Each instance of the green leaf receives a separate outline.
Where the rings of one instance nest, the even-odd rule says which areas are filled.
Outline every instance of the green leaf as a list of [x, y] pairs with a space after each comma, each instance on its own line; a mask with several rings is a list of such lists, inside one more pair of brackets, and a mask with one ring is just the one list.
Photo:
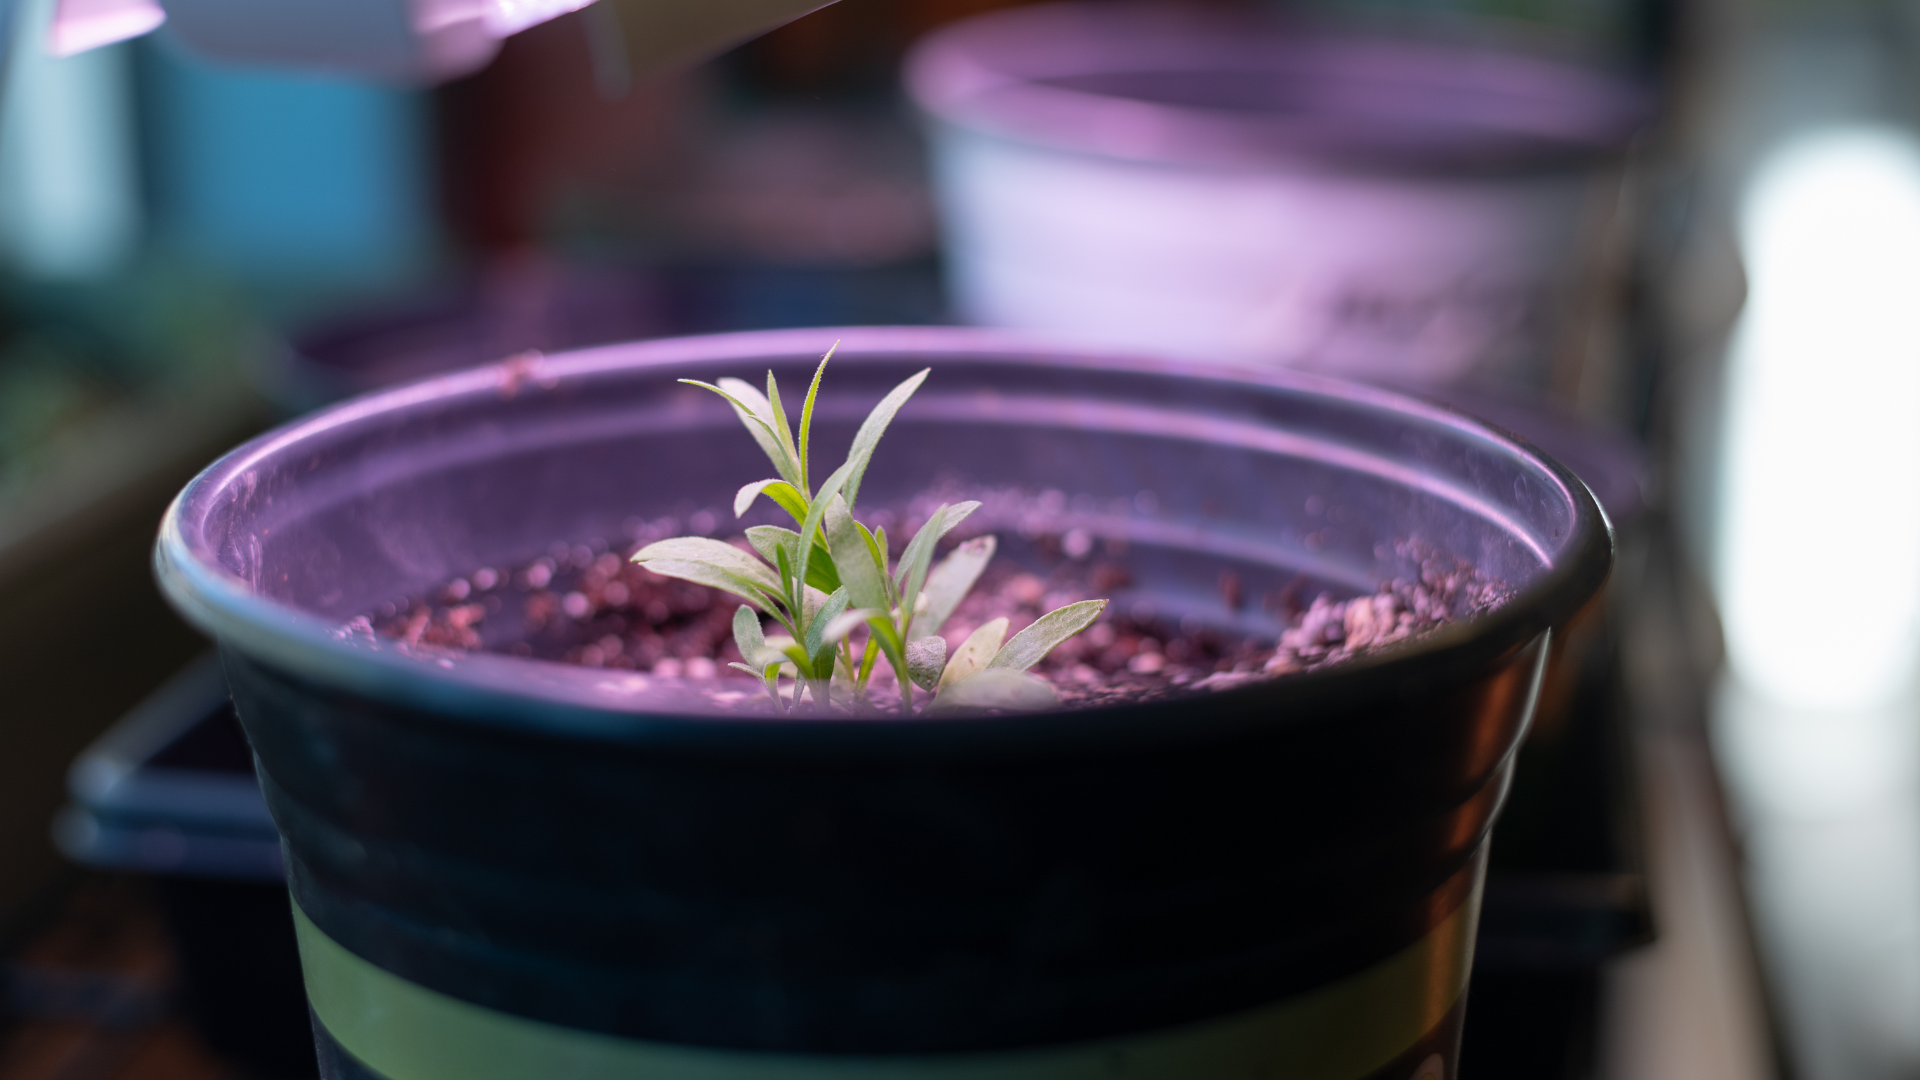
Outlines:
[[897, 564], [895, 576], [897, 586], [900, 590], [903, 610], [912, 612], [911, 597], [916, 594], [920, 582], [924, 579], [938, 536], [942, 534], [944, 524], [949, 508], [945, 503], [937, 508], [905, 547]]
[[855, 506], [859, 487], [878, 443], [894, 416], [928, 376], [930, 369], [924, 369], [900, 384], [887, 394], [868, 415], [857, 432], [844, 468], [851, 470], [845, 486], [848, 508]]
[[899, 591], [889, 571], [890, 554], [887, 535], [883, 527], [869, 532], [865, 525], [856, 520], [855, 524], [865, 539], [879, 569], [881, 582], [887, 598], [886, 609], [890, 610], [898, 605], [900, 601]]
[[770, 369], [767, 374], [767, 390], [768, 410], [773, 429], [785, 448], [790, 459], [795, 462], [798, 485], [803, 487], [805, 483], [805, 474], [802, 461], [795, 448], [792, 432], [780, 398], [777, 383], [773, 373]]
[[680, 537], [658, 541], [648, 545], [633, 555], [631, 561], [644, 565], [662, 559], [704, 561], [735, 574], [777, 588], [778, 583], [773, 571], [767, 564], [751, 554], [720, 540], [703, 537]]
[[646, 563], [648, 569], [663, 576], [677, 578], [731, 593], [769, 612], [777, 611], [775, 598], [778, 594], [777, 590], [768, 590], [757, 583], [731, 574], [708, 563], [689, 560], [657, 559]]
[[[846, 480], [851, 468], [849, 464], [843, 466], [828, 477], [815, 495], [808, 512], [799, 530], [799, 535], [810, 538], [814, 537], [827, 508]], [[793, 572], [794, 577], [803, 583], [807, 580], [809, 563], [813, 561], [814, 543], [798, 545]], [[804, 605], [795, 603], [796, 610]]]
[[875, 609], [863, 608], [845, 611], [833, 618], [822, 631], [821, 640], [830, 645], [836, 644], [850, 633], [876, 616], [885, 614]]
[[890, 606], [884, 581], [884, 571], [876, 565], [874, 550], [864, 532], [852, 518], [842, 497], [836, 494], [827, 508], [824, 519], [828, 543], [835, 568], [854, 606], [885, 611]]
[[830, 683], [835, 661], [835, 644], [825, 640], [825, 631], [847, 607], [848, 599], [845, 589], [806, 605], [808, 613], [805, 619], [803, 650], [807, 660], [803, 668], [815, 705], [823, 710], [831, 705]]
[[943, 505], [935, 512], [915, 535], [903, 552], [896, 571], [896, 579], [904, 587], [908, 586], [916, 565], [922, 576], [939, 541], [981, 506], [978, 501], [967, 501], [956, 504]]
[[745, 661], [754, 666], [753, 672], [758, 678], [769, 664], [777, 668], [785, 660], [784, 654], [777, 648], [771, 646], [764, 638], [758, 617], [750, 606], [742, 605], [736, 612], [733, 622], [733, 632], [736, 644]]
[[795, 589], [792, 565], [793, 557], [790, 552], [798, 549], [791, 549], [783, 545], [775, 545], [775, 560], [779, 577], [782, 584], [782, 591], [781, 595], [784, 606], [791, 610], [793, 606], [793, 596]]
[[917, 686], [930, 691], [937, 687], [947, 659], [947, 647], [944, 639], [936, 635], [908, 642], [905, 649], [905, 655], [909, 677]]
[[748, 427], [780, 474], [798, 488], [802, 485], [797, 462], [793, 456], [790, 436], [784, 438], [776, 425], [772, 404], [761, 391], [745, 381], [737, 378], [724, 377], [716, 380], [718, 391], [725, 393], [741, 407], [750, 409], [758, 425]]
[[935, 539], [935, 543], [942, 539], [956, 527], [962, 523], [982, 506], [981, 502], [973, 500], [966, 500], [949, 506], [946, 520], [940, 533]]
[[809, 461], [809, 448], [811, 425], [817, 393], [825, 368], [840, 343], [836, 341], [823, 357], [817, 368], [804, 400], [799, 431], [799, 453], [803, 484], [808, 479]]
[[892, 619], [884, 612], [868, 618], [868, 624], [880, 644], [882, 651], [888, 656], [890, 664], [903, 648], [904, 644]]
[[790, 642], [781, 650], [795, 666], [799, 676], [805, 678], [810, 678], [812, 674], [812, 660], [800, 643]]
[[798, 522], [804, 518], [807, 507], [806, 501], [794, 486], [779, 478], [770, 478], [745, 485], [737, 492], [734, 502], [736, 519], [744, 515], [756, 497], [763, 493], [784, 509]]
[[762, 671], [743, 663], [733, 662], [728, 666], [759, 679], [769, 696], [773, 700], [776, 710], [782, 713], [786, 712], [786, 704], [779, 694], [778, 685], [779, 663], [771, 664]]
[[1017, 634], [997, 652], [988, 667], [1024, 671], [1042, 659], [1057, 646], [1092, 623], [1109, 603], [1106, 599], [1077, 602], [1061, 607], [1043, 616]]
[[825, 632], [828, 626], [848, 608], [849, 595], [845, 589], [835, 592], [811, 614], [805, 627], [805, 651], [812, 660], [815, 676], [819, 675], [820, 658], [824, 652], [831, 649], [831, 643], [826, 641]]
[[1058, 706], [1059, 699], [1052, 686], [1043, 679], [1027, 672], [1006, 668], [984, 669], [946, 686], [928, 709], [928, 713], [944, 713], [968, 709], [987, 709], [1011, 712], [1035, 712]]
[[738, 379], [722, 378], [717, 385], [691, 379], [677, 380], [685, 384], [704, 388], [726, 399], [734, 408], [741, 421], [783, 478], [797, 485], [800, 481], [795, 465], [770, 424], [768, 403], [758, 390]]
[[[883, 579], [887, 576], [888, 568], [888, 556], [875, 534], [863, 524], [855, 520], [854, 525], [859, 532], [876, 564]], [[879, 535], [884, 537], [884, 529]]]
[[809, 585], [825, 593], [830, 593], [841, 588], [843, 583], [839, 579], [836, 566], [827, 549], [816, 540], [812, 550], [812, 557], [808, 564], [807, 572]]
[[[901, 558], [898, 573], [902, 608], [909, 612], [917, 612], [919, 596], [938, 541], [981, 506], [976, 500], [940, 507], [909, 543]], [[937, 624], [927, 630], [937, 629]]]
[[942, 693], [950, 686], [986, 668], [990, 659], [1000, 650], [1008, 625], [1008, 618], [1000, 617], [980, 626], [955, 650], [945, 666], [939, 684], [939, 689]]
[[[754, 526], [744, 530], [748, 541], [761, 555], [777, 565], [784, 559], [786, 569], [782, 572], [790, 575], [792, 566], [797, 560], [796, 555], [799, 533], [777, 526]], [[840, 583], [830, 554], [816, 537], [813, 554], [808, 566], [808, 584], [827, 594], [839, 588]]]
[[914, 626], [918, 632], [937, 633], [972, 588], [993, 557], [996, 549], [996, 537], [988, 535], [969, 540], [961, 544], [927, 575], [924, 587], [920, 593], [925, 605], [915, 613]]
[[737, 647], [744, 660], [753, 661], [766, 647], [764, 635], [757, 615], [751, 607], [742, 604], [736, 611], [732, 625], [732, 630]]
[[798, 534], [792, 530], [777, 526], [762, 526], [747, 527], [744, 533], [750, 544], [765, 560], [777, 564], [779, 557], [777, 553], [783, 550], [787, 553], [790, 562], [794, 543], [798, 541]]
[[653, 543], [636, 553], [631, 560], [654, 572], [730, 591], [767, 610], [772, 610], [770, 599], [781, 594], [781, 583], [773, 569], [751, 555], [721, 541], [698, 537], [680, 537]]

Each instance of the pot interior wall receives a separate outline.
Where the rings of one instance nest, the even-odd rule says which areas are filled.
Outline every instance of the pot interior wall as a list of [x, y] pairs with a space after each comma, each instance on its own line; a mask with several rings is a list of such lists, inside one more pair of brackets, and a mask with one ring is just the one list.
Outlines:
[[[1249, 598], [1291, 586], [1309, 600], [1321, 588], [1349, 594], [1410, 570], [1428, 545], [1516, 588], [1538, 576], [1570, 529], [1572, 506], [1552, 473], [1519, 461], [1483, 434], [1442, 415], [1411, 419], [1359, 402], [1324, 403], [1210, 379], [958, 357], [942, 363], [888, 432], [859, 498], [863, 513], [903, 503], [933, 486], [958, 493], [1019, 491], [1043, 499], [992, 499], [993, 527], [1017, 558], [1021, 531], [1086, 529], [1092, 536], [1123, 540], [1137, 590], [1164, 611], [1275, 631], [1257, 602], [1231, 612], [1218, 585], [1223, 570], [1239, 575]], [[672, 517], [687, 530], [737, 535], [729, 508], [733, 490], [772, 471], [729, 410], [708, 392], [675, 384], [674, 377], [754, 376], [771, 366], [796, 397], [811, 364], [783, 355], [721, 366], [697, 363], [628, 372], [609, 362], [539, 385], [500, 371], [464, 376], [475, 385], [399, 422], [381, 410], [356, 410], [302, 437], [299, 454], [260, 454], [208, 517], [207, 533], [225, 567], [268, 596], [329, 620], [343, 620], [479, 567], [515, 565], [560, 542], [626, 545], [636, 523]], [[838, 465], [865, 410], [923, 361], [880, 354], [835, 360], [823, 385], [814, 434], [816, 473]]]

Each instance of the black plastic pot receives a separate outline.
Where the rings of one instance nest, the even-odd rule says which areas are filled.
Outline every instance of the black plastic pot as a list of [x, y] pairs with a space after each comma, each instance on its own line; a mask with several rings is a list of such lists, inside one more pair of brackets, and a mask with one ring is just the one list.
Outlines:
[[[421, 1080], [541, 1075], [703, 1077], [1452, 1076], [1487, 838], [1529, 716], [1552, 627], [1591, 597], [1609, 570], [1609, 532], [1589, 494], [1557, 464], [1459, 415], [1385, 392], [1307, 378], [1065, 352], [966, 330], [786, 332], [647, 343], [468, 371], [351, 402], [243, 446], [194, 481], [166, 518], [155, 560], [166, 591], [189, 617], [218, 637], [268, 802], [283, 836], [326, 1075]], [[1115, 601], [1254, 630], [1273, 616], [1227, 608], [1217, 581], [1231, 569], [1252, 596], [1298, 588], [1354, 592], [1409, 569], [1395, 544], [1411, 538], [1466, 559], [1515, 588], [1509, 604], [1390, 656], [1184, 701], [1043, 715], [922, 721], [792, 720], [719, 712], [679, 680], [478, 655], [420, 658], [341, 628], [353, 616], [474, 567], [532, 556], [556, 540], [618, 542], [626, 519], [692, 514], [765, 471], [726, 407], [672, 380], [766, 369], [797, 380], [835, 337], [844, 342], [822, 393], [815, 445], [831, 460], [879, 393], [921, 366], [936, 373], [896, 422], [862, 492], [863, 506], [907, 499], [929, 478], [1063, 492], [1059, 521], [1126, 542], [1135, 585]]]
[[264, 395], [291, 416], [358, 394], [406, 381], [504, 359], [526, 351], [561, 351], [675, 333], [672, 299], [660, 275], [634, 268], [586, 267], [528, 258], [501, 262], [420, 295], [312, 325], [292, 333], [277, 349], [262, 351], [250, 373]]
[[501, 360], [527, 351], [560, 352], [660, 336], [767, 328], [858, 323], [908, 323], [937, 320], [943, 307], [932, 261], [882, 267], [809, 268], [711, 263], [652, 267], [573, 264], [531, 259], [498, 264], [420, 295], [316, 323], [292, 333], [278, 348], [261, 352], [249, 374], [262, 393], [288, 417], [402, 382]]

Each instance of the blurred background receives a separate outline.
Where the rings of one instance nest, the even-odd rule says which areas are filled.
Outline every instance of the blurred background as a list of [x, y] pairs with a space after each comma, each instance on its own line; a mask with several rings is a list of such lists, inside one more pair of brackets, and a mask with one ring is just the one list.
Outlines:
[[1297, 367], [1429, 394], [1530, 438], [1577, 470], [1608, 506], [1622, 555], [1610, 590], [1562, 645], [1579, 660], [1546, 692], [1496, 844], [1461, 1076], [1860, 1080], [1920, 1076], [1920, 150], [1920, 7], [1895, 0], [1209, 0], [1031, 6], [1008, 0], [843, 0], [695, 64], [649, 54], [632, 6], [611, 0], [414, 52], [268, 42], [216, 1], [10, 0], [0, 18], [0, 1080], [312, 1077], [313, 1069], [274, 838], [200, 640], [164, 608], [146, 566], [155, 526], [170, 496], [216, 453], [286, 417], [391, 382], [517, 355], [654, 336], [789, 326], [969, 322], [1212, 362]]

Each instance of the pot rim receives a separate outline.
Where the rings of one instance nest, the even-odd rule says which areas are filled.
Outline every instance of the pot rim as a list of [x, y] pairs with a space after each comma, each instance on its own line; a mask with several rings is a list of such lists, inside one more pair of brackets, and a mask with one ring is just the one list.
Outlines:
[[[1649, 94], [1625, 75], [1566, 61], [1441, 41], [1311, 28], [1231, 14], [1151, 3], [1062, 1], [978, 15], [931, 33], [913, 48], [905, 66], [905, 88], [922, 112], [947, 125], [1051, 149], [1165, 164], [1375, 172], [1510, 173], [1577, 168], [1623, 153], [1651, 115]], [[1342, 116], [1340, 106], [1251, 108], [1157, 101], [1089, 88], [1085, 80], [1110, 75], [1184, 72], [1294, 74], [1320, 86], [1361, 88], [1360, 113]], [[1447, 94], [1474, 100], [1427, 118], [1452, 129], [1436, 140], [1432, 123], [1388, 129], [1380, 97], [1431, 111]]]
[[[522, 356], [362, 395], [257, 436], [209, 465], [176, 496], [162, 519], [153, 559], [161, 591], [182, 615], [222, 645], [311, 682], [409, 706], [449, 724], [478, 724], [541, 738], [566, 737], [696, 751], [768, 750], [908, 754], [1037, 749], [1139, 746], [1229, 737], [1250, 727], [1338, 716], [1357, 701], [1387, 704], [1458, 683], [1462, 672], [1509, 662], [1582, 607], [1609, 576], [1612, 554], [1611, 526], [1597, 501], [1577, 476], [1523, 439], [1444, 406], [1397, 392], [1291, 370], [1112, 352], [1033, 335], [960, 327], [857, 327], [743, 332], [650, 340], [537, 357]], [[1327, 668], [1166, 701], [1019, 715], [879, 720], [647, 711], [568, 700], [540, 677], [561, 665], [488, 653], [465, 654], [458, 679], [445, 673], [451, 662], [356, 646], [341, 624], [264, 596], [220, 564], [201, 527], [216, 498], [257, 463], [309, 437], [433, 402], [629, 369], [815, 353], [820, 341], [837, 339], [840, 359], [868, 352], [945, 354], [946, 361], [1043, 357], [1051, 365], [1228, 382], [1403, 413], [1520, 456], [1550, 475], [1572, 508], [1570, 535], [1560, 558], [1497, 608], [1392, 650]]]

